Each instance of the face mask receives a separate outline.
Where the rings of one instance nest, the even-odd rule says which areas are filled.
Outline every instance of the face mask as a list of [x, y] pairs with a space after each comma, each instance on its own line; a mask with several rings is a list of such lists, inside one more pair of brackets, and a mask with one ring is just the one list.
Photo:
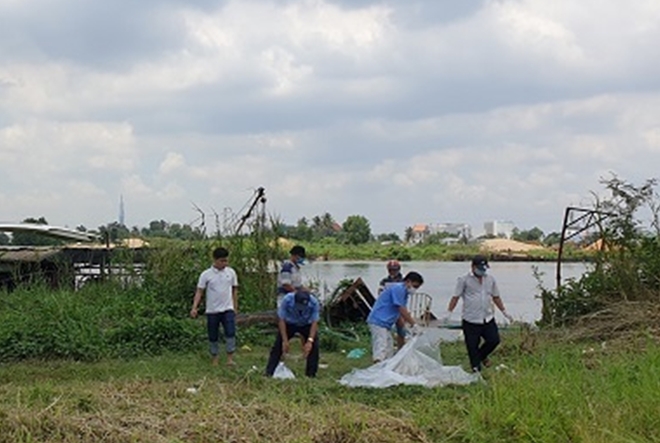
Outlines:
[[409, 295], [413, 295], [417, 292], [417, 288], [412, 287], [408, 287], [407, 290], [407, 291]]
[[298, 259], [297, 257], [296, 263], [299, 265], [304, 265], [305, 263], [305, 259], [301, 257], [299, 257]]
[[486, 271], [485, 269], [475, 268], [473, 272], [475, 276], [480, 277], [482, 277], [486, 275]]

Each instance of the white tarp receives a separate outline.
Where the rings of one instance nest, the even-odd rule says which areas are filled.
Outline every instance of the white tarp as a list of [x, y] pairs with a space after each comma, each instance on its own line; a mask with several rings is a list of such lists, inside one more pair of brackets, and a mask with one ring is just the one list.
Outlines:
[[455, 341], [461, 332], [437, 328], [426, 328], [421, 335], [413, 337], [391, 358], [364, 369], [355, 369], [350, 373], [343, 376], [339, 381], [343, 385], [351, 387], [366, 387], [383, 388], [400, 384], [411, 385], [419, 385], [429, 387], [449, 385], [467, 385], [481, 380], [481, 376], [477, 373], [468, 373], [459, 366], [443, 366], [439, 347], [441, 342]]

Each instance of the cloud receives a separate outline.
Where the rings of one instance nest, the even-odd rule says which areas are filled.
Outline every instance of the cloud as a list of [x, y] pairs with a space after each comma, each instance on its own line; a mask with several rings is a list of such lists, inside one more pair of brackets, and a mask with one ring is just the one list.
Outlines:
[[416, 221], [466, 221], [477, 227], [489, 219], [512, 219], [524, 228], [556, 229], [564, 206], [582, 203], [611, 170], [636, 182], [654, 176], [660, 156], [660, 61], [655, 55], [660, 33], [660, 4], [652, 0], [639, 0], [623, 5], [615, 1], [472, 0], [461, 2], [414, 0], [409, 2], [296, 0], [157, 0], [103, 3], [57, 0], [50, 2], [0, 0], [0, 175], [2, 182], [0, 219], [9, 221], [42, 214], [58, 224], [97, 226], [117, 218], [119, 194], [124, 195], [128, 223], [145, 225], [153, 218], [187, 222], [198, 217], [192, 203], [207, 211], [242, 207], [258, 186], [266, 187], [269, 207], [289, 222], [329, 211], [341, 221], [350, 214], [366, 214], [376, 231], [401, 231]]

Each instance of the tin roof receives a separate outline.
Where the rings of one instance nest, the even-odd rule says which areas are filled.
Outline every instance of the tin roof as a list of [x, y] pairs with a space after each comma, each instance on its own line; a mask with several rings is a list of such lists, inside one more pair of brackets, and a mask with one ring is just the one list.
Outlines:
[[39, 262], [57, 255], [62, 251], [58, 248], [48, 247], [41, 247], [5, 246], [0, 248], [0, 262]]
[[96, 235], [88, 233], [60, 227], [40, 224], [26, 223], [0, 223], [0, 231], [11, 232], [28, 232], [37, 233], [65, 240], [86, 241], [93, 241], [97, 239]]

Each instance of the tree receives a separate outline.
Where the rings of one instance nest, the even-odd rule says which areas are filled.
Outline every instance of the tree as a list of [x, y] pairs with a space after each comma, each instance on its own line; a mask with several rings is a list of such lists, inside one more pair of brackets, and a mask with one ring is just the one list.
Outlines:
[[0, 232], [0, 245], [9, 245], [10, 243], [10, 239], [8, 235], [3, 232]]
[[405, 232], [404, 239], [406, 243], [408, 243], [412, 240], [413, 236], [413, 228], [409, 226], [410, 227], [406, 227]]
[[513, 231], [512, 238], [517, 241], [536, 242], [541, 241], [544, 235], [543, 231], [539, 227], [535, 227], [529, 230], [525, 230], [521, 231], [516, 228]]
[[454, 238], [459, 239], [459, 234], [453, 234], [445, 232], [438, 232], [428, 235], [424, 240], [424, 244], [443, 244], [443, 240], [449, 238]]
[[111, 242], [115, 243], [119, 240], [125, 239], [130, 237], [130, 232], [126, 226], [117, 222], [112, 222], [105, 226], [101, 226], [97, 229], [103, 238], [108, 238]]
[[292, 230], [290, 236], [293, 239], [297, 240], [308, 241], [312, 240], [314, 233], [312, 227], [310, 227], [308, 221], [305, 217], [301, 217], [297, 222], [296, 226]]
[[377, 241], [382, 242], [401, 242], [400, 238], [397, 233], [391, 232], [393, 233], [384, 233], [378, 234], [377, 239]]
[[342, 235], [347, 243], [356, 245], [366, 243], [371, 240], [371, 230], [369, 221], [366, 217], [359, 215], [350, 215], [346, 220], [342, 226]]
[[341, 229], [336, 222], [330, 213], [326, 212], [321, 216], [317, 215], [312, 218], [312, 223], [311, 228], [313, 232], [313, 236], [315, 240], [319, 240], [328, 237], [336, 237], [338, 233]]
[[561, 234], [557, 232], [553, 232], [546, 235], [543, 240], [543, 243], [548, 246], [553, 246], [559, 244], [561, 238]]

